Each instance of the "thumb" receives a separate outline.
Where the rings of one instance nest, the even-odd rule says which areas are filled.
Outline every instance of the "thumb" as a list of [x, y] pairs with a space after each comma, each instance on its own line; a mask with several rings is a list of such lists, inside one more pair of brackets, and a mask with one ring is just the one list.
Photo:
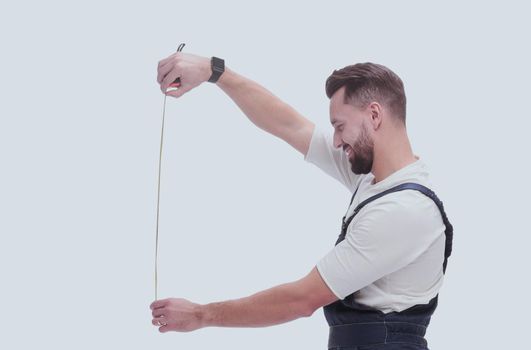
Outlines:
[[172, 90], [172, 91], [166, 93], [166, 95], [172, 96], [177, 98], [181, 96], [192, 89], [192, 87], [188, 86], [184, 87], [182, 86], [176, 90]]

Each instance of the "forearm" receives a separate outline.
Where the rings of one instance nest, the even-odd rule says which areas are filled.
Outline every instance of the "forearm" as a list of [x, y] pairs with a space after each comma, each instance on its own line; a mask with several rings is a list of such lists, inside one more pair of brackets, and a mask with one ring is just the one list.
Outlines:
[[274, 95], [269, 91], [257, 83], [225, 67], [225, 71], [221, 76], [217, 84], [238, 106], [251, 121], [260, 128], [280, 138], [285, 139], [291, 131], [301, 125], [304, 118], [297, 111]]
[[305, 317], [311, 315], [310, 308], [306, 304], [304, 296], [298, 291], [293, 288], [294, 283], [287, 283], [265, 290], [244, 298], [220, 302], [216, 302], [200, 306], [202, 319], [205, 327], [213, 326], [218, 327], [264, 327], [278, 324], [288, 322], [301, 317]]

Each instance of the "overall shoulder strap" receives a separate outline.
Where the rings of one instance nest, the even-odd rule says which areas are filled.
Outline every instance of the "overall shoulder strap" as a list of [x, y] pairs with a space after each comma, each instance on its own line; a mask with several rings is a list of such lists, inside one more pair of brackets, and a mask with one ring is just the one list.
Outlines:
[[445, 212], [444, 207], [442, 202], [431, 189], [416, 183], [403, 183], [375, 195], [361, 202], [354, 210], [353, 214], [345, 223], [344, 227], [346, 232], [346, 227], [362, 208], [369, 203], [387, 194], [409, 189], [412, 190], [416, 190], [422, 193], [432, 199], [438, 207], [445, 225], [445, 238], [446, 236], [443, 270], [445, 272], [448, 258], [451, 254], [453, 237], [453, 226], [449, 221]]

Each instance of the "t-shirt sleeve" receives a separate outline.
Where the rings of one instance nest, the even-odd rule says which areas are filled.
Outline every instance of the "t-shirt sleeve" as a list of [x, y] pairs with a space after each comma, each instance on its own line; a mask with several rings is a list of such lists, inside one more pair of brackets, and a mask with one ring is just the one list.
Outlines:
[[350, 163], [345, 153], [342, 149], [338, 149], [333, 146], [332, 134], [324, 131], [316, 125], [313, 132], [308, 151], [304, 158], [304, 160], [313, 164], [337, 180], [353, 192], [360, 176], [352, 172]]
[[[411, 263], [423, 253], [438, 237], [431, 217], [423, 218], [426, 209], [429, 204], [430, 198], [420, 199], [420, 206], [411, 207], [392, 199], [399, 194], [394, 193], [381, 198], [363, 208], [349, 226], [344, 240], [337, 245], [317, 263], [317, 268], [321, 276], [330, 289], [338, 298], [342, 299], [381, 278]], [[423, 195], [409, 193], [407, 195]]]

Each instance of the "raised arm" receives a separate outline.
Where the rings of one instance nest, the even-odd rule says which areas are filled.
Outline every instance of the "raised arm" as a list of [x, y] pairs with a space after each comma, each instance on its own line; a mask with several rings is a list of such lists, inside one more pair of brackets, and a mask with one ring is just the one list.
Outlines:
[[265, 88], [257, 83], [227, 68], [216, 84], [239, 106], [239, 107], [250, 120], [258, 127], [282, 139], [304, 155], [307, 153], [314, 127], [314, 123], [304, 117], [286, 103], [281, 100]]
[[[225, 71], [216, 83], [238, 106], [251, 121], [260, 128], [282, 139], [304, 155], [307, 153], [314, 128], [314, 123], [301, 115], [297, 111], [274, 95], [265, 88], [250, 79], [238, 74], [229, 68], [225, 67]], [[166, 94], [178, 98], [188, 91], [208, 80], [212, 72], [209, 58], [178, 52], [159, 62], [157, 80], [161, 85], [161, 89], [164, 93], [172, 82], [179, 76], [181, 80], [181, 86], [178, 91], [169, 92]]]

